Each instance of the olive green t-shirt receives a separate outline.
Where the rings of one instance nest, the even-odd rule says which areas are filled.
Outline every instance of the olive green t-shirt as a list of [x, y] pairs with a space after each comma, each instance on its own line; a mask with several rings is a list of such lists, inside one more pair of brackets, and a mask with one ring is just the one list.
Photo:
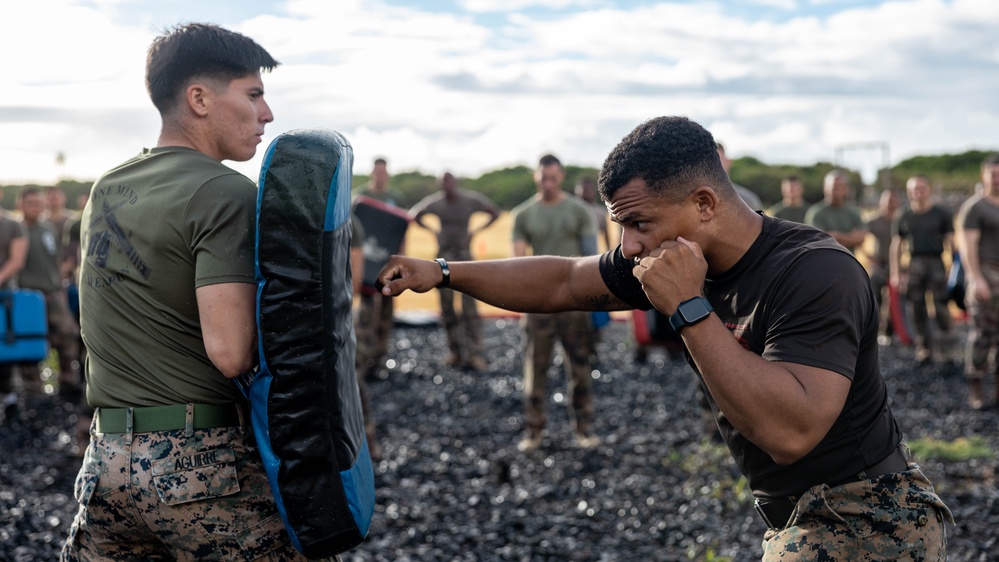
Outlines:
[[47, 293], [56, 292], [62, 290], [62, 286], [59, 265], [61, 258], [61, 246], [58, 241], [55, 227], [46, 221], [41, 221], [31, 225], [24, 223], [28, 238], [28, 245], [24, 266], [18, 275], [18, 283], [21, 288], [32, 289]]
[[431, 214], [437, 216], [441, 225], [437, 237], [439, 249], [468, 250], [470, 245], [469, 223], [472, 216], [478, 212], [489, 212], [495, 209], [495, 205], [487, 198], [479, 193], [458, 188], [455, 200], [448, 200], [445, 193], [441, 191], [428, 195], [410, 210], [410, 215]]
[[547, 255], [571, 257], [584, 255], [581, 243], [583, 238], [596, 236], [592, 213], [583, 201], [573, 196], [567, 195], [557, 204], [544, 204], [537, 195], [513, 209], [514, 218], [513, 241], [526, 241], [530, 245], [533, 255]]
[[366, 185], [355, 194], [358, 196], [365, 196], [382, 202], [391, 205], [398, 207], [402, 207], [402, 196], [396, 191], [392, 189], [387, 189], [384, 191], [375, 191], [370, 186]]
[[205, 351], [195, 288], [220, 283], [254, 283], [254, 240], [256, 187], [249, 179], [205, 155], [188, 148], [164, 147], [147, 150], [101, 177], [94, 185], [82, 218], [82, 262], [80, 280], [81, 332], [89, 353], [87, 367], [87, 397], [93, 407], [113, 407], [230, 402], [240, 398], [237, 389], [214, 366]]
[[851, 206], [832, 207], [820, 202], [811, 206], [805, 216], [805, 223], [826, 232], [838, 232], [843, 233], [852, 231], [856, 229], [866, 229], [866, 226], [859, 212]]
[[963, 229], [979, 230], [978, 257], [980, 261], [999, 263], [999, 207], [991, 200], [980, 194], [973, 196], [962, 205], [959, 212], [959, 223]]
[[[9, 254], [11, 243], [15, 240], [26, 236], [25, 230], [23, 224], [9, 217], [5, 211], [0, 210], [0, 266], [6, 263], [10, 256]], [[16, 285], [17, 274], [15, 274], [2, 285], [2, 288], [10, 288]]]

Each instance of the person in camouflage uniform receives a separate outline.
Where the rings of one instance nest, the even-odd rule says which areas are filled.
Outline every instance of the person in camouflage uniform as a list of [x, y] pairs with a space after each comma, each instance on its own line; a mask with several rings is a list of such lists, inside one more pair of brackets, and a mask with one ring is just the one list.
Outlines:
[[998, 375], [995, 381], [995, 402], [999, 403], [999, 319], [999, 153], [985, 158], [981, 167], [983, 190], [962, 204], [959, 214], [962, 259], [966, 272], [967, 285], [965, 300], [972, 326], [966, 350], [965, 371], [969, 386], [969, 406], [976, 411], [987, 406], [984, 385], [989, 369]]
[[[527, 314], [523, 320], [525, 348], [524, 361], [524, 414], [525, 436], [518, 444], [518, 449], [527, 452], [540, 448], [547, 419], [545, 406], [548, 399], [547, 376], [556, 340], [561, 341], [567, 360], [566, 371], [569, 382], [569, 411], [576, 444], [582, 448], [593, 448], [601, 442], [591, 431], [594, 411], [590, 362], [594, 332], [589, 313], [579, 311], [568, 311], [555, 314]], [[533, 173], [539, 194], [514, 209], [513, 252], [515, 256], [526, 256], [529, 250], [535, 255], [575, 256], [596, 254], [596, 234], [591, 211], [581, 200], [563, 191], [564, 170], [559, 160], [551, 155], [544, 155]]]
[[[472, 238], [499, 218], [500, 213], [495, 204], [482, 194], [458, 188], [456, 178], [448, 171], [440, 181], [441, 190], [422, 199], [409, 211], [415, 223], [435, 233], [438, 243], [438, 257], [453, 261], [467, 261], [472, 259], [470, 245]], [[447, 360], [447, 364], [483, 371], [488, 367], [482, 355], [481, 323], [475, 299], [461, 294], [461, 313], [456, 313], [454, 304], [455, 292], [443, 287], [439, 292], [442, 314], [450, 349], [450, 355]], [[469, 231], [469, 220], [476, 213], [486, 213], [489, 217], [487, 222], [473, 230]], [[441, 225], [436, 232], [424, 222], [425, 215], [436, 215]]]
[[[943, 253], [953, 254], [954, 225], [952, 213], [932, 202], [932, 187], [927, 177], [916, 175], [907, 180], [908, 207], [899, 214], [894, 222], [891, 246], [891, 279], [912, 305], [912, 319], [915, 330], [916, 362], [921, 365], [932, 363], [935, 354], [938, 361], [953, 361], [955, 345], [947, 286], [948, 272], [943, 261]], [[930, 310], [927, 300], [927, 292], [932, 297], [933, 316], [937, 329], [935, 334], [930, 325]], [[903, 268], [902, 257], [908, 254], [908, 263]]]
[[87, 401], [96, 408], [90, 441], [73, 492], [80, 505], [62, 552], [62, 560], [306, 560], [292, 545], [274, 499], [248, 421], [246, 401], [231, 380], [253, 369], [256, 320], [254, 263], [255, 185], [246, 177], [222, 165], [221, 160], [250, 160], [273, 116], [263, 96], [261, 71], [275, 68], [279, 63], [250, 38], [209, 24], [181, 25], [156, 38], [147, 52], [146, 87], [163, 120], [158, 144], [104, 174], [95, 183], [82, 218], [81, 243], [83, 248], [80, 295], [82, 333], [87, 349]]
[[[385, 298], [372, 288], [364, 286], [361, 290], [355, 324], [356, 346], [355, 366], [358, 380], [373, 376], [381, 368], [388, 349], [389, 339], [393, 325], [394, 304], [392, 298]], [[402, 198], [399, 193], [389, 187], [388, 183], [390, 175], [387, 169], [387, 160], [378, 157], [374, 162], [369, 183], [360, 189], [355, 195], [369, 197], [395, 207], [401, 207]], [[404, 253], [404, 248], [400, 248], [399, 253]]]
[[[880, 372], [877, 304], [865, 270], [855, 257], [832, 237], [812, 227], [755, 213], [739, 198], [720, 163], [711, 133], [685, 117], [658, 117], [641, 124], [613, 149], [603, 165], [598, 185], [613, 220], [622, 226], [621, 245], [603, 255], [575, 258], [547, 256], [448, 264], [448, 285], [483, 301], [515, 311], [543, 314], [569, 310], [619, 310], [656, 308], [668, 316], [685, 344], [688, 361], [704, 388], [720, 432], [755, 497], [758, 511], [768, 528], [763, 543], [765, 561], [866, 560], [946, 560], [945, 522], [953, 523], [952, 515], [907, 451]], [[385, 295], [397, 295], [408, 289], [422, 293], [443, 282], [443, 269], [434, 262], [396, 256], [378, 274]]]

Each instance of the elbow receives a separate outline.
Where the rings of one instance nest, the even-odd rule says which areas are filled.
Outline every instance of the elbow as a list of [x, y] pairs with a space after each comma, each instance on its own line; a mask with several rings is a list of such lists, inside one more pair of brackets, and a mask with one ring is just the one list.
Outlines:
[[247, 371], [253, 367], [250, 353], [242, 353], [235, 351], [230, 345], [213, 349], [209, 348], [208, 353], [209, 358], [218, 370], [227, 378], [232, 379]]
[[779, 442], [771, 443], [769, 448], [765, 449], [775, 463], [782, 466], [793, 464], [804, 457], [816, 447], [818, 440], [809, 439], [804, 435], [790, 436]]
[[780, 451], [771, 451], [770, 456], [776, 464], [783, 466], [790, 465], [804, 457], [807, 452], [803, 452], [788, 450], [784, 450]]
[[787, 430], [778, 432], [769, 432], [764, 436], [758, 432], [751, 433], [746, 431], [746, 437], [768, 454], [776, 464], [783, 466], [793, 464], [805, 456], [815, 448], [821, 439], [799, 430], [788, 428]]

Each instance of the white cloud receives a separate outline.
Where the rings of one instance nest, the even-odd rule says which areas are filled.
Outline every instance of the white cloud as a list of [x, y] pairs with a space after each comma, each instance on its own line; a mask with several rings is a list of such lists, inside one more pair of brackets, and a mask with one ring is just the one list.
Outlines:
[[[366, 1], [290, 0], [268, 14], [252, 15], [233, 27], [264, 45], [284, 64], [264, 79], [276, 120], [268, 128], [269, 138], [293, 128], [322, 127], [343, 131], [355, 148], [357, 170], [365, 172], [374, 156], [387, 156], [394, 172], [410, 169], [475, 175], [502, 166], [532, 163], [542, 152], [554, 151], [568, 163], [598, 166], [610, 149], [635, 125], [656, 114], [688, 114], [723, 139], [733, 156], [749, 154], [768, 162], [806, 163], [832, 159], [837, 145], [874, 140], [890, 142], [893, 159], [921, 152], [955, 151], [995, 144], [994, 92], [999, 90], [999, 56], [991, 23], [999, 19], [999, 3], [986, 0], [894, 0], [871, 7], [842, 8], [828, 19], [807, 15], [809, 2], [758, 0], [757, 4], [787, 10], [789, 19], [753, 21], [732, 13], [719, 3], [657, 3], [622, 9], [609, 2], [563, 1], [539, 20], [522, 11], [541, 5], [529, 0], [466, 0], [463, 13], [436, 13]], [[74, 172], [91, 177], [106, 167], [105, 153], [117, 153], [120, 161], [156, 139], [157, 120], [142, 87], [143, 58], [153, 32], [115, 24], [116, 0], [101, 8], [48, 0], [19, 6], [0, 26], [0, 49], [6, 52], [44, 43], [28, 55], [11, 58], [0, 93], [0, 119], [7, 139], [0, 139], [0, 183], [50, 172], [54, 151], [65, 148], [70, 162], [94, 162], [95, 170]], [[68, 38], [71, 49], [41, 40], [36, 22], [45, 14], [51, 37]], [[500, 25], [488, 28], [475, 14], [481, 11], [499, 12]], [[256, 160], [233, 166], [254, 178], [260, 163]], [[35, 108], [27, 119], [13, 116], [24, 107]], [[103, 153], [93, 159], [83, 156], [99, 146]], [[8, 141], [11, 129], [28, 141]]]
[[573, 7], [578, 8], [585, 8], [602, 3], [596, 0], [459, 0], [458, 4], [465, 10], [475, 13], [488, 12], [503, 12], [523, 10], [530, 8], [561, 9]]

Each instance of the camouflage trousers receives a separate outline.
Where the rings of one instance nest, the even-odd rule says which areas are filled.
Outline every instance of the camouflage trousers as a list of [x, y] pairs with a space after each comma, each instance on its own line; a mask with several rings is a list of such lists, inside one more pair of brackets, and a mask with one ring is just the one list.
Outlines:
[[812, 487], [801, 496], [786, 528], [767, 530], [763, 542], [763, 562], [833, 560], [868, 561], [946, 561], [946, 539], [944, 522], [954, 522], [950, 511], [935, 492], [932, 485], [914, 462], [909, 462], [909, 471], [884, 475], [876, 478], [832, 487], [824, 484]]
[[250, 428], [228, 427], [192, 431], [188, 437], [183, 430], [145, 433], [97, 433], [95, 422], [91, 427], [91, 440], [74, 487], [74, 495], [80, 505], [61, 555], [61, 561], [175, 560], [180, 561], [220, 560], [305, 561], [305, 557], [293, 547], [276, 507]]
[[[939, 256], [917, 255], [910, 258], [907, 280], [901, 289], [912, 306], [912, 316], [917, 352], [921, 350], [929, 352], [935, 349], [947, 357], [951, 358], [953, 343], [951, 336], [952, 323], [949, 307], [949, 300], [947, 288], [948, 274]], [[931, 296], [934, 312], [934, 318], [939, 334], [939, 342], [934, 342], [933, 332], [931, 328], [927, 294]]]
[[393, 310], [394, 306], [393, 297], [389, 297], [376, 293], [369, 294], [362, 290], [355, 324], [356, 342], [357, 343], [355, 361], [357, 375], [360, 379], [377, 367], [387, 352], [389, 336], [393, 325]]
[[[439, 290], [441, 310], [451, 353], [465, 364], [473, 358], [481, 355], [481, 321], [477, 308], [477, 301], [473, 297], [444, 288]], [[449, 261], [470, 261], [472, 257], [468, 248], [452, 248], [440, 247], [439, 256]], [[455, 296], [460, 294], [461, 306], [460, 313], [455, 310]]]
[[590, 360], [591, 340], [594, 332], [589, 312], [565, 312], [554, 314], [526, 314], [523, 321], [525, 332], [524, 382], [525, 430], [529, 435], [540, 435], [546, 424], [547, 418], [546, 412], [548, 372], [557, 338], [560, 342], [565, 352], [568, 386], [570, 422], [575, 432], [585, 434], [590, 432], [594, 414]]
[[965, 365], [965, 372], [968, 380], [982, 380], [991, 368], [999, 374], [996, 354], [999, 349], [999, 263], [982, 261], [979, 266], [991, 291], [991, 298], [985, 302], [978, 301], [970, 289], [966, 294], [966, 306], [972, 324], [968, 340]]

